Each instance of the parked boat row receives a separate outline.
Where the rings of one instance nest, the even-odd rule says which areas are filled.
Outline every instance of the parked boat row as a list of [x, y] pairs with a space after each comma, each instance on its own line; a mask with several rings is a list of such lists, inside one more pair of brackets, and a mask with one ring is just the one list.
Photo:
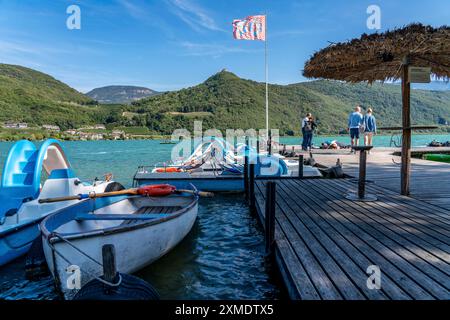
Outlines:
[[[269, 154], [265, 152], [260, 152], [244, 144], [239, 144], [232, 146], [223, 139], [209, 137], [199, 142], [194, 151], [187, 159], [166, 163], [159, 163], [148, 166], [140, 166], [133, 177], [133, 185], [137, 186], [149, 184], [159, 184], [169, 183], [183, 189], [190, 184], [201, 190], [217, 192], [244, 192], [244, 164], [246, 155], [255, 165], [255, 177], [283, 177], [298, 176], [299, 162], [295, 160], [290, 160], [279, 154]], [[303, 164], [303, 176], [308, 177], [322, 177], [320, 171], [314, 167]]]

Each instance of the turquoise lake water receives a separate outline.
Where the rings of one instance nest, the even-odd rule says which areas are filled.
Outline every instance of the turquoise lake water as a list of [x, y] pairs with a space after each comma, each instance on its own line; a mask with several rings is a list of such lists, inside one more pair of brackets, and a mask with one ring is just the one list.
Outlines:
[[[279, 281], [271, 272], [264, 258], [264, 241], [261, 229], [245, 204], [241, 195], [221, 195], [211, 199], [201, 199], [198, 219], [192, 231], [182, 243], [160, 260], [137, 274], [154, 285], [163, 299], [275, 299], [284, 297], [285, 293], [281, 290]], [[169, 160], [173, 145], [163, 145], [158, 141], [143, 140], [139, 141], [109, 141], [63, 142], [66, 152], [76, 174], [84, 181], [91, 181], [96, 177], [101, 178], [104, 173], [114, 173], [114, 179], [127, 187], [131, 187], [133, 175], [139, 165], [148, 165]], [[24, 279], [24, 259], [20, 259], [0, 269], [0, 298], [17, 299], [21, 298], [38, 299], [52, 299], [56, 297], [50, 277], [34, 283]], [[424, 146], [433, 140], [442, 141], [450, 141], [450, 135], [413, 135], [413, 146]], [[337, 140], [343, 143], [349, 143], [348, 136], [338, 137], [315, 137], [313, 142], [317, 145], [324, 141]], [[0, 171], [8, 151], [13, 143], [0, 142]], [[389, 146], [391, 136], [377, 136], [374, 140], [375, 146]], [[280, 139], [282, 143], [299, 144], [302, 138], [289, 137]]]

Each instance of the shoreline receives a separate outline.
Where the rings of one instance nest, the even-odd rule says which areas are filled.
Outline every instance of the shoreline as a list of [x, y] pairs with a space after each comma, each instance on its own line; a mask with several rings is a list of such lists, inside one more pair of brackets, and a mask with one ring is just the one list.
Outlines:
[[[0, 142], [15, 142], [21, 140], [38, 141], [42, 141], [48, 139], [56, 139], [62, 141], [125, 141], [154, 140], [166, 140], [171, 141], [171, 135], [130, 135], [124, 138], [112, 138], [90, 139], [86, 139], [74, 137], [62, 136], [55, 134], [48, 133], [39, 138], [35, 137], [32, 132], [27, 138], [27, 134], [21, 134], [9, 136], [5, 138], [0, 137]], [[320, 138], [318, 139], [329, 138], [345, 138], [349, 137], [348, 134], [333, 134], [328, 134], [314, 135], [314, 138]], [[438, 141], [441, 142], [445, 142], [450, 141], [450, 132], [440, 132], [435, 134], [425, 133], [416, 133], [412, 136], [448, 136], [447, 141]], [[376, 135], [376, 137], [390, 137], [400, 135], [400, 133], [390, 133], [380, 134]], [[287, 135], [281, 136], [280, 134], [279, 139], [302, 139], [302, 136], [291, 136]], [[281, 142], [280, 142], [280, 144], [286, 144]]]

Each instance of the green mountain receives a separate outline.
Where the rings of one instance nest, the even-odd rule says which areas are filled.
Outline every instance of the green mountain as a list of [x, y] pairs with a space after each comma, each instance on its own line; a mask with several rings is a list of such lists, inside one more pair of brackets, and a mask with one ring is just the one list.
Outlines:
[[120, 86], [115, 85], [111, 86], [107, 86], [90, 90], [86, 95], [102, 104], [123, 104], [130, 103], [137, 100], [157, 94], [157, 92], [148, 88], [143, 87], [131, 86]]
[[108, 111], [95, 106], [95, 101], [72, 88], [48, 75], [25, 67], [13, 65], [0, 64], [0, 122], [13, 121], [19, 121], [26, 122], [30, 125], [57, 124], [64, 129], [69, 128], [76, 127], [83, 124], [89, 124], [104, 120]]
[[[46, 74], [19, 66], [0, 64], [0, 122], [5, 122], [10, 120], [26, 122], [30, 125], [56, 124], [64, 129], [99, 123], [107, 124], [108, 128], [121, 127], [139, 127], [151, 134], [171, 134], [175, 129], [184, 128], [192, 130], [194, 120], [203, 120], [203, 129], [216, 128], [222, 130], [225, 134], [226, 129], [265, 128], [265, 84], [242, 79], [234, 74], [226, 71], [219, 72], [199, 85], [177, 91], [163, 93], [135, 101], [128, 105], [96, 105], [95, 101]], [[319, 122], [319, 134], [335, 134], [346, 128], [347, 117], [356, 104], [373, 107], [379, 126], [397, 126], [401, 124], [401, 97], [400, 86], [387, 84], [375, 84], [371, 86], [364, 84], [349, 84], [333, 81], [314, 81], [288, 85], [269, 85], [270, 121], [271, 128], [279, 128], [281, 134], [299, 134], [300, 117], [310, 111]], [[450, 121], [450, 91], [436, 91], [412, 90], [412, 114], [413, 124], [424, 125], [444, 124]]]
[[[174, 129], [182, 127], [192, 130], [194, 120], [203, 120], [203, 129], [216, 128], [222, 130], [229, 128], [253, 128], [257, 129], [265, 127], [265, 84], [242, 79], [227, 71], [221, 71], [197, 86], [172, 92], [165, 93], [137, 101], [123, 109], [134, 114], [133, 119], [149, 127], [152, 131], [170, 134]], [[401, 124], [401, 97], [400, 86], [387, 84], [375, 84], [371, 86], [364, 84], [349, 84], [333, 81], [313, 81], [284, 86], [269, 85], [270, 124], [271, 128], [279, 128], [281, 134], [299, 134], [300, 117], [308, 112], [313, 113], [319, 123], [319, 132], [325, 134], [329, 133], [334, 134], [347, 127], [348, 115], [358, 103], [364, 107], [371, 106], [374, 110], [379, 126], [397, 126]], [[413, 124], [432, 125], [450, 121], [450, 91], [436, 91], [412, 90], [412, 114]]]

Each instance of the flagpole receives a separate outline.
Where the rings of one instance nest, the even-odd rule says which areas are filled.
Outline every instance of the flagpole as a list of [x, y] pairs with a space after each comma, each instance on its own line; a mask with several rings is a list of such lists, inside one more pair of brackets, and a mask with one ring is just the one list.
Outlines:
[[265, 86], [266, 92], [265, 96], [266, 112], [266, 126], [267, 138], [269, 138], [269, 108], [268, 87], [268, 48], [267, 41], [268, 43], [267, 24], [267, 13], [265, 16]]

